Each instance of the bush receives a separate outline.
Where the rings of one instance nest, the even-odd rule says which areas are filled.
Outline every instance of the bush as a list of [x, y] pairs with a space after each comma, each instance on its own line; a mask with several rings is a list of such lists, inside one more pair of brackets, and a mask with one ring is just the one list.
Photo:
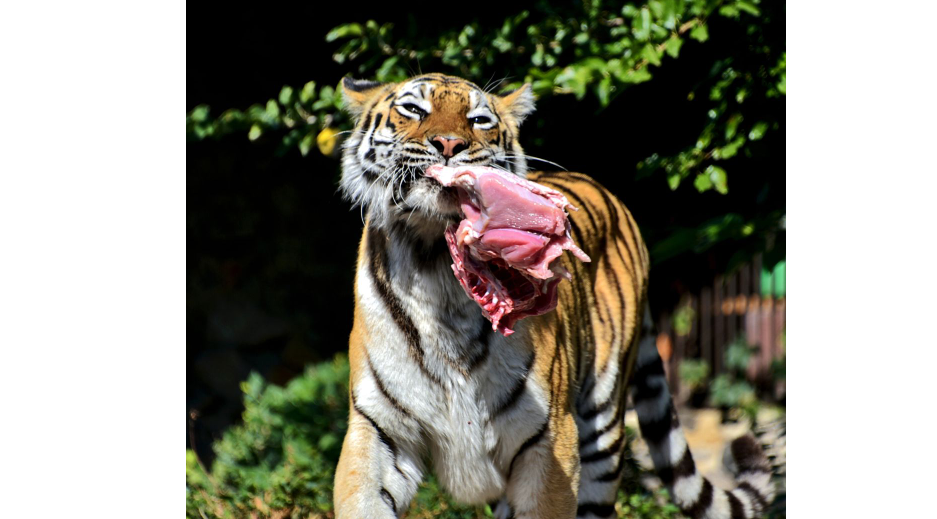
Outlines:
[[[349, 365], [345, 356], [340, 355], [331, 361], [313, 366], [283, 388], [268, 383], [254, 373], [242, 385], [245, 409], [242, 424], [230, 428], [214, 446], [216, 457], [210, 469], [203, 466], [195, 452], [186, 450], [186, 516], [193, 519], [214, 518], [289, 518], [332, 517], [332, 495], [334, 472], [347, 426]], [[668, 519], [679, 517], [677, 508], [670, 503], [666, 491], [648, 492], [640, 483], [642, 470], [628, 450], [625, 456], [625, 476], [617, 505], [618, 517], [633, 519]], [[410, 507], [408, 518], [427, 518], [462, 519], [493, 516], [488, 506], [465, 506], [452, 501], [431, 475], [421, 486]], [[629, 446], [636, 433], [628, 428]]]
[[[757, 348], [749, 345], [742, 336], [729, 345], [724, 354], [724, 364], [727, 371], [710, 379], [711, 368], [707, 361], [699, 359], [684, 360], [679, 367], [679, 375], [683, 384], [687, 386], [693, 394], [701, 394], [711, 406], [721, 408], [736, 417], [744, 416], [753, 421], [758, 411], [763, 405], [755, 388], [746, 379], [746, 373]], [[776, 383], [785, 379], [785, 359], [772, 359], [770, 372], [772, 381]]]

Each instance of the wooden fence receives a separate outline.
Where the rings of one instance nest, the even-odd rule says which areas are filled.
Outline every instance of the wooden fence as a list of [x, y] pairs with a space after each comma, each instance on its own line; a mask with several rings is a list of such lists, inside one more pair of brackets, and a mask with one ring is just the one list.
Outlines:
[[785, 299], [783, 289], [779, 295], [772, 289], [762, 290], [762, 261], [757, 256], [752, 263], [746, 264], [728, 276], [717, 276], [712, 284], [684, 297], [677, 309], [660, 315], [657, 324], [658, 334], [657, 345], [663, 359], [671, 389], [675, 396], [681, 396], [678, 368], [684, 359], [702, 359], [709, 362], [711, 377], [725, 372], [724, 357], [728, 346], [741, 336], [750, 345], [757, 346], [757, 351], [749, 365], [747, 377], [750, 381], [762, 386], [770, 383], [770, 371], [772, 360], [784, 357], [784, 346], [781, 335], [785, 328]]

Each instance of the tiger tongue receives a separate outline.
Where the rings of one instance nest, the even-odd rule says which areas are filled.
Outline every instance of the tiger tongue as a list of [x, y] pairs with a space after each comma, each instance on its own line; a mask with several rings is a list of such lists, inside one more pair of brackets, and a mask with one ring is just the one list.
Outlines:
[[468, 295], [479, 304], [495, 329], [507, 336], [514, 332], [510, 329], [518, 319], [548, 312], [557, 306], [556, 286], [560, 279], [555, 274], [568, 275], [562, 267], [551, 264], [567, 249], [582, 261], [590, 261], [589, 257], [574, 244], [568, 235], [566, 209], [574, 209], [561, 193], [503, 171], [485, 167], [470, 167], [454, 168], [437, 165], [428, 168], [426, 174], [446, 187], [457, 187], [465, 220], [447, 229], [446, 236], [453, 262], [453, 271]]

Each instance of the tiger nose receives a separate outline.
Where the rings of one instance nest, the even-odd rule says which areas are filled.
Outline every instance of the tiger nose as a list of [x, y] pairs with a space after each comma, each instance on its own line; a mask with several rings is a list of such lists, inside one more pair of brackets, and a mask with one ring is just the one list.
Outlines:
[[467, 146], [464, 140], [459, 138], [454, 138], [439, 136], [431, 138], [431, 143], [445, 158], [450, 158], [467, 148]]

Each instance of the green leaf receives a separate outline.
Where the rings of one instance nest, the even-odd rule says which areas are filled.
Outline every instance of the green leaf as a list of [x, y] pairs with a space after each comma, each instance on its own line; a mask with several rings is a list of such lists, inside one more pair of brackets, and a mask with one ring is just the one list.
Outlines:
[[709, 177], [710, 180], [713, 184], [717, 192], [724, 194], [728, 193], [726, 171], [718, 166], [711, 165], [706, 168], [705, 172]]
[[665, 48], [667, 54], [673, 58], [677, 58], [679, 54], [680, 49], [684, 41], [678, 36], [674, 34], [667, 40]]
[[676, 190], [679, 186], [681, 179], [680, 174], [668, 174], [667, 178], [668, 184], [671, 190]]
[[729, 5], [725, 5], [720, 7], [718, 11], [721, 15], [731, 18], [736, 18], [739, 13], [739, 9], [735, 6]]
[[647, 43], [644, 47], [642, 51], [642, 56], [650, 63], [657, 66], [661, 65], [660, 53], [655, 47], [652, 43]]
[[266, 105], [266, 114], [271, 118], [278, 118], [280, 114], [280, 108], [276, 101], [270, 99]]
[[281, 90], [278, 99], [280, 103], [285, 106], [291, 104], [292, 99], [293, 95], [293, 91], [292, 87], [288, 86], [284, 86]]
[[308, 132], [299, 143], [299, 148], [302, 156], [306, 156], [311, 149], [315, 141], [315, 137], [313, 132]]
[[690, 31], [690, 37], [700, 42], [704, 42], [708, 40], [708, 27], [704, 24], [699, 24]]
[[189, 117], [190, 120], [197, 123], [201, 123], [207, 121], [209, 114], [210, 110], [208, 105], [198, 105], [190, 112]]
[[346, 38], [350, 36], [361, 36], [363, 33], [363, 29], [361, 25], [357, 23], [353, 23], [349, 24], [341, 25], [332, 29], [326, 36], [326, 41], [331, 42], [341, 38]]
[[605, 76], [599, 83], [596, 89], [596, 93], [602, 107], [606, 107], [609, 102], [609, 98], [611, 87], [611, 76]]
[[395, 55], [386, 59], [376, 73], [376, 80], [383, 82], [390, 81], [397, 78], [395, 73], [395, 69], [400, 57]]
[[652, 77], [651, 73], [645, 67], [638, 70], [627, 70], [619, 79], [624, 82], [628, 83], [637, 84], [650, 80]]
[[248, 137], [250, 141], [255, 141], [261, 136], [263, 132], [261, 126], [257, 124], [253, 124], [249, 130]]
[[735, 135], [739, 124], [743, 119], [742, 115], [737, 113], [732, 115], [729, 119], [726, 124], [725, 135], [726, 140], [732, 139]]
[[300, 102], [303, 104], [307, 104], [315, 98], [315, 89], [316, 85], [315, 81], [308, 81], [303, 87], [299, 95]]
[[760, 140], [768, 128], [768, 123], [763, 121], [762, 121], [755, 124], [749, 133], [748, 138], [753, 141]]
[[633, 31], [632, 31], [636, 39], [640, 41], [647, 41], [650, 37], [650, 11], [646, 8], [642, 8], [638, 17], [634, 18], [632, 26]]
[[754, 5], [748, 2], [740, 1], [736, 3], [736, 6], [739, 10], [744, 11], [754, 16], [760, 16], [760, 10]]
[[739, 149], [744, 143], [746, 139], [744, 135], [738, 137], [728, 144], [716, 150], [715, 151], [713, 156], [718, 160], [723, 160], [728, 159], [736, 155]]
[[713, 188], [713, 184], [708, 174], [704, 173], [698, 173], [694, 181], [694, 185], [699, 192], [704, 192], [709, 190]]

